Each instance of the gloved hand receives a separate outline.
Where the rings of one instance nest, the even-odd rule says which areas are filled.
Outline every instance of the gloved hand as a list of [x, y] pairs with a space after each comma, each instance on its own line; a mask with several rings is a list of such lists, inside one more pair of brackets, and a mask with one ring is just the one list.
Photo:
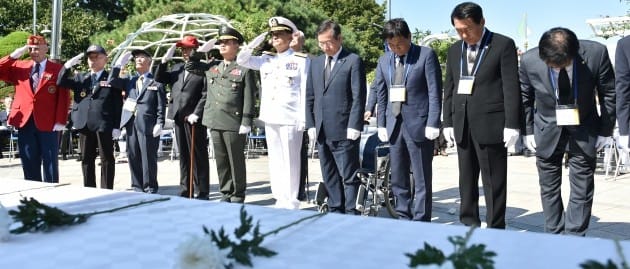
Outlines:
[[307, 132], [309, 139], [309, 141], [315, 141], [316, 139], [316, 128], [312, 127], [308, 129]]
[[117, 139], [120, 137], [121, 133], [120, 129], [113, 129], [112, 132], [112, 138]]
[[358, 130], [351, 128], [347, 128], [347, 139], [351, 140], [355, 140], [359, 138], [361, 136], [361, 132]]
[[630, 136], [628, 135], [623, 135], [618, 137], [618, 147], [622, 149], [623, 151], [628, 152], [630, 151], [629, 141]]
[[67, 69], [69, 69], [71, 68], [80, 62], [80, 60], [84, 57], [84, 53], [79, 53], [79, 54], [75, 56], [69, 60], [64, 63], [64, 67]]
[[126, 128], [122, 128], [120, 134], [120, 136], [118, 138], [120, 139], [124, 137], [125, 135], [126, 137]]
[[132, 55], [131, 52], [128, 51], [124, 53], [117, 59], [115, 65], [114, 63], [114, 67], [119, 68], [126, 65], [129, 61]]
[[153, 129], [152, 135], [154, 136], [152, 137], [159, 137], [161, 134], [162, 130], [162, 126], [160, 124], [156, 124]]
[[212, 39], [208, 41], [203, 45], [196, 50], [198, 52], [206, 53], [207, 52], [213, 48], [214, 48], [215, 42], [216, 44], [216, 39]]
[[205, 76], [205, 71], [209, 70], [209, 65], [205, 63], [198, 61], [187, 61], [184, 66], [185, 70], [189, 72], [190, 73], [196, 74], [201, 76]]
[[239, 134], [248, 134], [251, 130], [251, 126], [240, 125], [239, 130]]
[[518, 129], [504, 128], [503, 133], [503, 140], [505, 143], [505, 147], [508, 148], [514, 145], [517, 141], [520, 134], [520, 132]]
[[599, 151], [604, 147], [604, 146], [612, 144], [611, 143], [612, 138], [610, 137], [608, 137], [598, 136], [596, 142], [595, 146], [598, 152]]
[[53, 130], [51, 131], [63, 131], [65, 129], [65, 125], [57, 123], [55, 123], [53, 127]]
[[439, 128], [429, 127], [431, 126], [426, 126], [425, 129], [425, 137], [430, 140], [432, 140], [436, 139], [439, 135]]
[[452, 147], [455, 143], [454, 131], [453, 127], [445, 127], [443, 130], [443, 134], [448, 145], [448, 147]]
[[16, 49], [10, 54], [10, 58], [14, 59], [18, 59], [22, 57], [22, 56], [28, 49], [28, 45], [26, 45], [24, 46]]
[[251, 49], [252, 50], [258, 47], [265, 39], [268, 34], [268, 32], [264, 32], [252, 40], [246, 47], [247, 49]]
[[535, 152], [537, 146], [535, 140], [534, 135], [526, 135], [524, 138], [524, 143], [525, 145], [530, 151]]
[[194, 125], [198, 120], [199, 118], [200, 117], [195, 114], [189, 114], [191, 115], [187, 116], [187, 121], [192, 125]]
[[382, 142], [387, 142], [388, 140], [388, 136], [387, 129], [383, 127], [379, 127], [377, 130], [379, 140]]
[[176, 44], [173, 44], [166, 52], [163, 56], [161, 61], [162, 63], [166, 63], [171, 60], [173, 56], [176, 49]]

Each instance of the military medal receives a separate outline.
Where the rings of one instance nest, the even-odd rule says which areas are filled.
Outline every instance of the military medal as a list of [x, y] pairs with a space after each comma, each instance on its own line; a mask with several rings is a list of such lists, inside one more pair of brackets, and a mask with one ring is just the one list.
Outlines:
[[51, 94], [54, 94], [56, 92], [56, 88], [55, 86], [51, 86], [48, 88], [48, 92]]
[[81, 91], [80, 93], [80, 97], [82, 97], [82, 98], [86, 96], [86, 92], [85, 91]]

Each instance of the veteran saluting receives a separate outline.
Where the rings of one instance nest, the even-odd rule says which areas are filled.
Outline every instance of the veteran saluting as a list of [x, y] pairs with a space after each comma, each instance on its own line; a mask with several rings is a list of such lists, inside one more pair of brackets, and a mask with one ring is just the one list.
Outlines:
[[243, 37], [237, 30], [223, 25], [220, 29], [217, 42], [223, 61], [212, 61], [210, 69], [206, 72], [207, 82], [207, 96], [202, 123], [210, 129], [219, 179], [219, 185], [222, 196], [221, 201], [243, 203], [245, 199], [246, 183], [246, 172], [244, 151], [247, 139], [247, 135], [250, 131], [254, 114], [255, 93], [257, 89], [253, 71], [236, 64], [236, 57], [239, 47], [243, 42]]

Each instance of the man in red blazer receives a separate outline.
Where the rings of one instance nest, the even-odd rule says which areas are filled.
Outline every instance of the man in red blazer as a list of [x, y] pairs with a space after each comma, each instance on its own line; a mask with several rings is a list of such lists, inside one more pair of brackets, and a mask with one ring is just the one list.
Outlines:
[[[44, 182], [58, 182], [58, 131], [62, 131], [66, 123], [69, 104], [69, 92], [65, 89], [57, 86], [57, 76], [62, 65], [47, 60], [48, 44], [42, 36], [30, 36], [27, 40], [27, 45], [16, 50], [7, 56], [0, 58], [0, 79], [15, 86], [15, 96], [11, 107], [8, 124], [18, 129], [18, 144], [25, 180], [42, 181], [42, 162], [43, 160]], [[27, 50], [30, 56], [30, 60], [18, 60]]]

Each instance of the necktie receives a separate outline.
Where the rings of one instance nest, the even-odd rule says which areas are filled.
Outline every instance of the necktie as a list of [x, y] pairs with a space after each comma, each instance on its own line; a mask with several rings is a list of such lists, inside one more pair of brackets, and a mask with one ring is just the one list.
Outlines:
[[477, 45], [475, 44], [469, 46], [469, 50], [468, 52], [467, 59], [469, 64], [474, 64], [475, 60], [476, 60], [477, 50]]
[[142, 89], [144, 85], [144, 76], [140, 76], [137, 81], [136, 88], [137, 92], [137, 96], [139, 96]]
[[568, 104], [572, 103], [572, 99], [571, 94], [572, 96], [571, 86], [568, 74], [565, 68], [563, 68], [559, 71], [558, 82], [558, 92], [559, 104]]
[[37, 89], [40, 79], [40, 74], [39, 76], [40, 68], [40, 63], [36, 63], [35, 67], [31, 76], [31, 82], [32, 90], [34, 93]]
[[326, 86], [328, 83], [328, 81], [330, 77], [331, 71], [331, 66], [333, 57], [332, 56], [328, 56], [325, 68], [324, 79]]
[[92, 73], [91, 76], [91, 85], [93, 89], [96, 86], [97, 82], [97, 80], [96, 73]]
[[[396, 63], [395, 70], [393, 85], [404, 85], [404, 56], [399, 56]], [[400, 114], [401, 110], [402, 102], [393, 102], [392, 105], [393, 110], [392, 111], [393, 115], [396, 117]]]

